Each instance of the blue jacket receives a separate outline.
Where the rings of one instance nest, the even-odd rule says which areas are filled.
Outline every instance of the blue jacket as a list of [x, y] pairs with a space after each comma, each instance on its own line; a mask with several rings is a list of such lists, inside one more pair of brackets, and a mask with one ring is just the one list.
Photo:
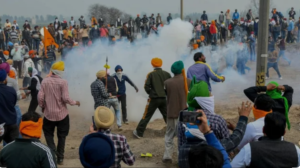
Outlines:
[[5, 125], [12, 125], [16, 124], [17, 116], [15, 108], [14, 108], [17, 102], [17, 94], [13, 87], [10, 87], [3, 84], [0, 84], [0, 124], [5, 123]]
[[[125, 95], [126, 93], [126, 88], [125, 81], [126, 81], [132, 86], [135, 88], [138, 88], [135, 85], [126, 74], [122, 74], [121, 81], [118, 77], [117, 74], [113, 74], [112, 77], [114, 77], [116, 80], [118, 87], [118, 93], [116, 94], [121, 95]], [[123, 71], [122, 67], [119, 65], [117, 65], [115, 69], [117, 71], [118, 69], [122, 69], [122, 71]]]
[[205, 135], [205, 138], [208, 144], [209, 145], [215, 148], [221, 152], [223, 156], [224, 160], [224, 164], [223, 164], [222, 168], [231, 168], [229, 157], [226, 151], [223, 146], [222, 146], [220, 142], [216, 137], [214, 133], [210, 133]]
[[250, 45], [253, 45], [254, 44], [255, 46], [256, 40], [254, 37], [250, 36], [248, 38], [250, 42]]
[[289, 22], [288, 29], [288, 31], [292, 31], [294, 28], [294, 22]]
[[197, 81], [204, 81], [208, 84], [209, 88], [209, 91], [211, 91], [210, 78], [214, 81], [217, 82], [221, 82], [224, 78], [224, 77], [216, 75], [209, 65], [205, 63], [201, 62], [196, 62], [195, 64], [188, 68], [187, 74], [187, 78], [192, 80], [193, 78], [193, 76], [195, 76]]
[[238, 12], [234, 12], [232, 18], [234, 21], [235, 19], [238, 20], [239, 18], [239, 13]]
[[256, 35], [258, 31], [258, 25], [259, 23], [258, 22], [254, 22], [254, 31]]

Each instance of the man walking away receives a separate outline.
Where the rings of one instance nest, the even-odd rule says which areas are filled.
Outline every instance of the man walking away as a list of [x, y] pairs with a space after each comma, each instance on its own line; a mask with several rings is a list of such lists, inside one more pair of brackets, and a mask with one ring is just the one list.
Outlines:
[[279, 39], [277, 45], [278, 46], [280, 50], [278, 60], [279, 62], [280, 57], [284, 57], [282, 58], [285, 59], [289, 64], [290, 66], [291, 62], [286, 56], [285, 53], [285, 40], [281, 38], [283, 37], [281, 37], [277, 38]]
[[[184, 66], [183, 62], [182, 61], [178, 61], [174, 63], [173, 64], [171, 68], [172, 73], [174, 73], [174, 77], [167, 80], [164, 83], [167, 94], [167, 128], [165, 136], [165, 150], [163, 158], [163, 162], [172, 162], [173, 149], [174, 145], [173, 140], [174, 138], [177, 134], [177, 130], [176, 130], [180, 111], [185, 109], [187, 107], [186, 103], [185, 82]], [[186, 86], [190, 86], [190, 80], [189, 79]]]
[[[72, 100], [69, 96], [68, 88], [68, 84], [66, 80], [62, 79], [63, 74], [65, 69], [64, 62], [60, 61], [52, 65], [51, 72], [53, 74], [49, 77], [44, 79], [42, 85], [41, 83], [41, 88], [38, 94], [38, 102], [40, 107], [41, 107], [44, 114], [43, 126], [43, 130], [46, 141], [49, 148], [56, 152], [57, 158], [57, 162], [59, 165], [63, 165], [64, 153], [66, 137], [68, 135], [70, 127], [69, 115], [68, 114], [67, 104], [80, 106], [80, 102]], [[57, 128], [57, 132], [58, 144], [56, 149], [54, 141], [54, 132], [56, 126]]]
[[266, 78], [267, 80], [269, 77], [269, 69], [272, 68], [276, 71], [280, 80], [282, 80], [282, 77], [279, 70], [278, 65], [278, 55], [277, 51], [272, 51], [274, 52], [269, 52], [267, 67]]
[[8, 145], [4, 147], [0, 153], [0, 166], [11, 167], [31, 167], [52, 168], [56, 168], [56, 161], [54, 153], [45, 145], [41, 143], [39, 139], [41, 138], [43, 121], [39, 114], [35, 112], [26, 112], [22, 117], [22, 121], [20, 125], [20, 133], [22, 134], [22, 138], [18, 138], [14, 141]]
[[1, 68], [0, 73], [0, 112], [1, 110], [0, 117], [0, 124], [4, 124], [4, 133], [0, 138], [0, 143], [3, 139], [6, 143], [9, 143], [13, 141], [17, 138], [19, 133], [18, 128], [17, 124], [16, 126], [17, 116], [15, 106], [17, 102], [17, 96], [16, 92], [13, 87], [6, 86], [7, 82], [7, 74], [5, 70]]
[[121, 101], [122, 115], [123, 123], [128, 124], [127, 114], [127, 110], [126, 93], [126, 88], [125, 81], [129, 83], [136, 91], [137, 92], [138, 92], [138, 88], [137, 87], [126, 74], [123, 73], [123, 68], [119, 65], [118, 64], [115, 68], [115, 71], [116, 73], [112, 75], [116, 80], [118, 88], [117, 96], [119, 101], [120, 103]]
[[152, 66], [154, 67], [154, 71], [150, 72], [147, 76], [144, 88], [146, 92], [149, 96], [146, 108], [144, 114], [137, 127], [133, 132], [134, 136], [138, 138], [144, 137], [143, 136], [144, 132], [148, 123], [152, 117], [156, 109], [159, 108], [165, 122], [166, 122], [167, 112], [167, 107], [166, 94], [164, 86], [164, 82], [168, 79], [172, 77], [171, 76], [168, 72], [164, 71], [163, 71], [161, 67], [163, 62], [160, 58], [153, 58], [151, 62]]

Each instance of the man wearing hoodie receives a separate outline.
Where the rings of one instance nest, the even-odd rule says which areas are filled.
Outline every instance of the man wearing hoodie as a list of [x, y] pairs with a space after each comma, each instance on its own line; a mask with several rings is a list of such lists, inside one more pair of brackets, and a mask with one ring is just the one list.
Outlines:
[[22, 50], [22, 46], [21, 48], [17, 42], [16, 44], [15, 42], [14, 47], [11, 52], [11, 54], [13, 57], [13, 67], [18, 71], [19, 77], [20, 78], [22, 78], [22, 62], [23, 64], [22, 55], [22, 51], [24, 54], [23, 48]]
[[232, 19], [234, 20], [238, 20], [240, 16], [236, 8], [235, 11], [233, 14]]
[[165, 122], [167, 122], [166, 118], [167, 116], [167, 106], [166, 93], [165, 89], [164, 84], [165, 81], [171, 78], [171, 76], [168, 72], [164, 71], [161, 67], [163, 62], [160, 58], [153, 58], [151, 61], [152, 66], [154, 67], [154, 71], [150, 72], [147, 76], [145, 83], [144, 88], [149, 97], [147, 103], [144, 114], [137, 127], [133, 132], [133, 134], [136, 138], [140, 139], [142, 137], [147, 126], [157, 108], [159, 109], [162, 115]]
[[122, 114], [123, 122], [127, 124], [128, 124], [127, 113], [126, 92], [126, 88], [125, 81], [127, 81], [131, 86], [135, 88], [136, 92], [138, 92], [138, 88], [136, 86], [127, 75], [123, 73], [123, 68], [119, 65], [118, 64], [115, 68], [115, 71], [116, 73], [112, 75], [116, 80], [118, 87], [118, 91], [117, 96], [120, 103], [121, 101]]

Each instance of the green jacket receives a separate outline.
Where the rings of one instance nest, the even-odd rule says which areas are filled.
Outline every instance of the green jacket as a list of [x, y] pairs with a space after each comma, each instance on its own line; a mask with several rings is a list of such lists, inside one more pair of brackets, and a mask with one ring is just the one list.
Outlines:
[[144, 88], [146, 92], [149, 96], [149, 98], [165, 98], [166, 96], [165, 88], [164, 87], [164, 83], [167, 79], [171, 78], [171, 77], [170, 73], [167, 72], [162, 70], [161, 68], [155, 68], [154, 71], [150, 72], [147, 76], [147, 77]]
[[50, 148], [43, 144], [37, 139], [27, 139], [17, 138], [16, 140], [8, 144], [1, 150], [0, 155], [0, 167], [17, 168], [57, 168], [55, 155], [51, 150]]

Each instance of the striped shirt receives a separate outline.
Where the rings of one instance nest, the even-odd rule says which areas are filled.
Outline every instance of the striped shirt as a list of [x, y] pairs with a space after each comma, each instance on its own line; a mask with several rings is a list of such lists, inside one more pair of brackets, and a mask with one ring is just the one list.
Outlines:
[[76, 105], [76, 101], [72, 100], [69, 96], [68, 88], [68, 84], [66, 80], [63, 79], [56, 75], [51, 75], [53, 76], [44, 79], [41, 85], [41, 88], [38, 95], [38, 103], [39, 105], [43, 110], [44, 115], [48, 120], [53, 121], [60, 121], [65, 118], [68, 114], [67, 104], [74, 105]]
[[10, 34], [10, 38], [13, 39], [18, 39], [18, 32], [16, 31], [11, 31]]

